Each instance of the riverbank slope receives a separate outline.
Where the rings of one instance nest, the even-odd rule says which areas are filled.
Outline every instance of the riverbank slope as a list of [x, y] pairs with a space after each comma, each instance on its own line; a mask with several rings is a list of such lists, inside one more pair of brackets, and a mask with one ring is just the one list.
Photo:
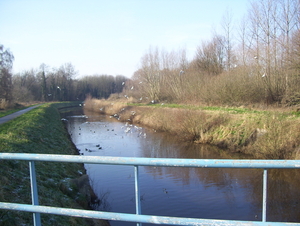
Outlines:
[[136, 104], [115, 100], [101, 100], [89, 98], [85, 100], [84, 109], [104, 114], [110, 115], [121, 121], [144, 125], [154, 129], [168, 132], [178, 136], [179, 139], [214, 145], [225, 149], [229, 151], [240, 152], [251, 155], [255, 158], [270, 159], [300, 159], [300, 116], [299, 112], [288, 110], [257, 110], [244, 108], [208, 107], [185, 105], [157, 104]]
[[[21, 153], [56, 154], [65, 154], [73, 155], [79, 154], [71, 141], [58, 112], [58, 108], [73, 105], [66, 103], [59, 104], [45, 104], [19, 117], [0, 126], [0, 152]], [[66, 163], [58, 163], [36, 162], [36, 168], [39, 199], [40, 205], [48, 205], [60, 207], [83, 209], [84, 208], [89, 208], [89, 202], [91, 201], [92, 191], [90, 194], [80, 192], [80, 188], [75, 186], [75, 182], [81, 178], [85, 177], [85, 170], [82, 164]], [[4, 202], [31, 203], [30, 183], [29, 174], [28, 162], [22, 161], [2, 161], [0, 169], [0, 178], [1, 182], [0, 191], [0, 200]], [[47, 215], [41, 214], [42, 225], [107, 225], [105, 221], [96, 221], [87, 219], [61, 216], [55, 215]], [[33, 225], [31, 213], [12, 211], [0, 210], [0, 225]]]

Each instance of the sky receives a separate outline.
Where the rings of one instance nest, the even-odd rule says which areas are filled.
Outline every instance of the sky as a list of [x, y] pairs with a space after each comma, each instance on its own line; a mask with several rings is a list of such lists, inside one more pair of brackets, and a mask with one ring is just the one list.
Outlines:
[[9, 49], [15, 57], [13, 69], [14, 74], [25, 70], [36, 69], [43, 63], [53, 68], [57, 68], [66, 63], [72, 63], [78, 73], [77, 77], [96, 74], [123, 75], [130, 78], [139, 67], [141, 57], [145, 54], [150, 47], [156, 47], [168, 51], [185, 49], [190, 60], [194, 55], [197, 47], [205, 40], [209, 40], [214, 30], [218, 32], [222, 19], [226, 12], [230, 11], [233, 16], [233, 23], [238, 24], [241, 19], [247, 12], [249, 1], [245, 0], [0, 0], [0, 44]]

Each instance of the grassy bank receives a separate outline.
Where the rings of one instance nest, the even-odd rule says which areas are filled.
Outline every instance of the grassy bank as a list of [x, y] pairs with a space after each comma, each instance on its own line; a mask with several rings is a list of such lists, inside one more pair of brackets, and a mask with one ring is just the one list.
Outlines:
[[[68, 103], [66, 104], [46, 104], [31, 111], [9, 122], [5, 123], [0, 126], [0, 152], [23, 153], [56, 154], [64, 154], [68, 155], [79, 154], [70, 139], [67, 132], [64, 127], [63, 123], [60, 119], [58, 109], [72, 104]], [[62, 163], [36, 162], [36, 170], [40, 205], [44, 205], [79, 209], [88, 208], [88, 203], [91, 198], [88, 193], [84, 193], [80, 192], [80, 188], [76, 187], [73, 183], [85, 173], [83, 164]], [[1, 161], [0, 174], [1, 185], [0, 188], [0, 201], [31, 204], [29, 171], [28, 162], [22, 161]], [[86, 219], [42, 214], [41, 217], [43, 225], [102, 225], [100, 221], [94, 221]], [[33, 225], [31, 213], [27, 213], [14, 211], [8, 211], [0, 210], [0, 225]]]
[[179, 139], [187, 140], [191, 140], [197, 143], [203, 143], [215, 145], [229, 151], [240, 152], [251, 155], [255, 158], [276, 159], [300, 159], [300, 113], [286, 110], [256, 110], [243, 108], [207, 107], [183, 105], [153, 104], [155, 105], [135, 104], [114, 101], [91, 99], [85, 100], [85, 109], [105, 114], [112, 115], [122, 121], [129, 121], [133, 123], [139, 123], [157, 130], [166, 131], [178, 136]]

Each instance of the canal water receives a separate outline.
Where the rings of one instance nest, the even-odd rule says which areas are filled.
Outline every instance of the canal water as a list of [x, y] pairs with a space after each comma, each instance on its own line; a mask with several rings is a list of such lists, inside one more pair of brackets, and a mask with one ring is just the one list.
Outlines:
[[[240, 220], [248, 220], [253, 221], [262, 219], [262, 169], [206, 169], [163, 167], [139, 167], [141, 198], [141, 210], [143, 214], [153, 215], [217, 219]], [[245, 156], [234, 155], [211, 146], [183, 142], [174, 136], [127, 123], [120, 122], [114, 118], [89, 112], [83, 114], [82, 110], [62, 113], [62, 117], [67, 119], [67, 127], [73, 142], [77, 147], [82, 155], [89, 156], [104, 156], [170, 158], [215, 159], [228, 159], [245, 158]], [[134, 168], [130, 166], [120, 166], [84, 164], [93, 189], [101, 201], [98, 205], [93, 206], [96, 210], [129, 213], [135, 213], [134, 184]], [[267, 221], [281, 221], [300, 222], [300, 211], [299, 170], [268, 170], [268, 192]], [[136, 223], [111, 221], [111, 226], [123, 226], [136, 225]]]

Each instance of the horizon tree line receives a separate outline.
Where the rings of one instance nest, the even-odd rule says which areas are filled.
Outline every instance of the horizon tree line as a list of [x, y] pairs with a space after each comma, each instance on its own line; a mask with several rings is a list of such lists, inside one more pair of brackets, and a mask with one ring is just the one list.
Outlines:
[[115, 76], [103, 74], [93, 75], [87, 75], [80, 78], [76, 78], [77, 72], [71, 63], [66, 63], [57, 68], [51, 68], [45, 64], [41, 64], [38, 69], [25, 70], [19, 73], [13, 74], [11, 73], [14, 57], [9, 49], [5, 49], [3, 45], [0, 45], [0, 108], [5, 109], [14, 103], [12, 102], [49, 101], [84, 101], [88, 95], [97, 98], [108, 98], [113, 93], [121, 93], [125, 82], [129, 79], [124, 76], [120, 75]]

